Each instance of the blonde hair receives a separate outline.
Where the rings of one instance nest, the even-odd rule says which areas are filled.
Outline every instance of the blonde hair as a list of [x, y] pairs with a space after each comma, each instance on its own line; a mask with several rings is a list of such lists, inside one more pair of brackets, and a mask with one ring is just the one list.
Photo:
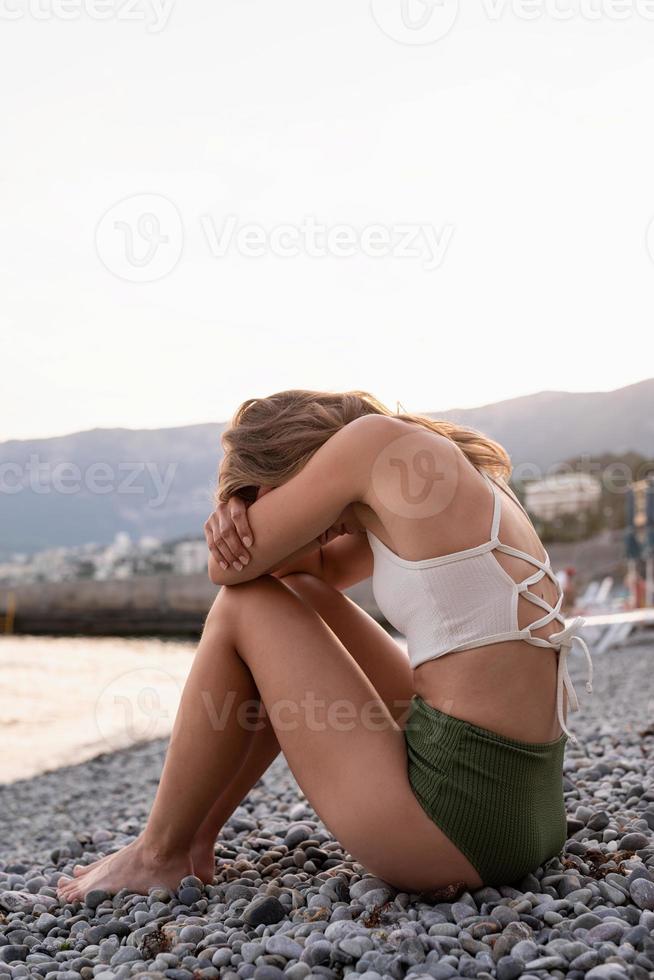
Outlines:
[[255, 499], [257, 489], [262, 486], [274, 487], [280, 485], [300, 471], [316, 451], [333, 435], [350, 422], [365, 415], [382, 415], [412, 422], [452, 440], [476, 468], [483, 469], [496, 476], [508, 478], [511, 472], [511, 463], [507, 452], [500, 444], [478, 432], [449, 421], [436, 421], [424, 416], [401, 412], [394, 413], [369, 392], [357, 390], [339, 393], [294, 389], [276, 393], [264, 398], [251, 398], [241, 404], [221, 437], [224, 454], [220, 467], [216, 501], [225, 501], [236, 494], [251, 502]]

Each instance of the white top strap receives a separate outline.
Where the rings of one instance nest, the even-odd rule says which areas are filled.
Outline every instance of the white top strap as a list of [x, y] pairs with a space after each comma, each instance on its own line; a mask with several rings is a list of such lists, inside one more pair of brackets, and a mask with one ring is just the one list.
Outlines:
[[501, 521], [501, 501], [500, 492], [497, 486], [486, 471], [482, 470], [481, 472], [490, 486], [493, 496], [494, 501], [490, 537], [492, 541], [497, 540]]
[[575, 641], [580, 645], [585, 655], [587, 663], [587, 674], [586, 689], [588, 693], [592, 693], [593, 669], [592, 660], [588, 646], [582, 637], [574, 633], [574, 630], [585, 624], [583, 617], [578, 616], [564, 629], [548, 636], [548, 642], [559, 650], [559, 660], [557, 678], [557, 718], [564, 733], [576, 744], [578, 738], [566, 727], [563, 708], [563, 691], [567, 693], [570, 709], [576, 711], [579, 707], [579, 701], [568, 671], [567, 662], [567, 657]]

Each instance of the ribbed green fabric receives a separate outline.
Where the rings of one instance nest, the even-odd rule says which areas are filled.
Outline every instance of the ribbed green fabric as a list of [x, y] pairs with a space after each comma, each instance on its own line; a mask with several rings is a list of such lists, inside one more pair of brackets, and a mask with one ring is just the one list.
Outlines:
[[551, 742], [531, 743], [511, 739], [440, 712], [415, 695], [405, 730], [409, 764], [409, 778], [415, 794], [427, 814], [468, 859], [487, 885], [506, 884], [516, 881], [562, 850], [566, 837], [566, 818], [564, 805], [562, 767], [567, 735]]

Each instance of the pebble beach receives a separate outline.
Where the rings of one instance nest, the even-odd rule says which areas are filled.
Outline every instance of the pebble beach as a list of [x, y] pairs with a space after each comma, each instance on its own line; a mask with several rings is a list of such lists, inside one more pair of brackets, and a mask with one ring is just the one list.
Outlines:
[[155, 791], [165, 749], [165, 739], [146, 742], [0, 787], [0, 978], [40, 977], [61, 980], [122, 980], [126, 978], [297, 980], [351, 976], [357, 980], [477, 977], [504, 980], [555, 978], [602, 980], [650, 980], [654, 968], [654, 643], [641, 641], [596, 657], [596, 691], [570, 719], [580, 743], [567, 745], [565, 767], [568, 838], [563, 853], [518, 882], [472, 892], [411, 895], [395, 891], [354, 862], [316, 818], [281, 759], [276, 762], [229, 821], [216, 845], [216, 877], [209, 887], [194, 878], [185, 879], [176, 893], [154, 888], [149, 895], [90, 893], [85, 904], [61, 905], [54, 890], [59, 876], [131, 841], [141, 829]]

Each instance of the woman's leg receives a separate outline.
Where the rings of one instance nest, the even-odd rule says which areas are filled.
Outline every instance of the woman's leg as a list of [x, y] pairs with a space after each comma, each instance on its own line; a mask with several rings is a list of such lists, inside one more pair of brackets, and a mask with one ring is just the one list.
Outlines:
[[[373, 618], [341, 592], [314, 576], [306, 573], [294, 573], [280, 579], [317, 612], [364, 671], [395, 719], [400, 723], [413, 693], [412, 671], [406, 653]], [[264, 711], [265, 724], [254, 735], [245, 758], [227, 786], [217, 790], [216, 800], [194, 838], [191, 855], [194, 873], [208, 884], [212, 881], [215, 870], [214, 844], [221, 828], [281, 750], [276, 734]], [[75, 876], [86, 874], [101, 862], [97, 861], [87, 866], [76, 866]]]
[[182, 698], [156, 798], [143, 836], [95, 871], [61, 886], [64, 897], [72, 901], [93, 888], [145, 890], [155, 883], [175, 886], [181, 869], [188, 866], [191, 843], [213, 800], [214, 786], [228, 783], [251, 737], [232, 710], [218, 727], [214, 717], [232, 697], [236, 706], [260, 694], [286, 758], [301, 788], [322, 820], [354, 857], [374, 872], [402, 888], [431, 889], [457, 880], [478, 886], [479, 877], [467, 860], [423, 812], [408, 782], [405, 737], [361, 668], [318, 614], [277, 579], [267, 576], [221, 591], [207, 621], [207, 627]]
[[[317, 612], [363, 670], [395, 719], [401, 724], [413, 694], [413, 675], [406, 653], [373, 618], [340, 591], [314, 576], [306, 573], [293, 573], [280, 580]], [[214, 843], [221, 829], [234, 811], [279, 753], [280, 747], [274, 729], [264, 712], [265, 724], [254, 736], [247, 756], [229, 784], [218, 793], [215, 803], [196, 834], [192, 850], [194, 873], [207, 883], [212, 882], [215, 869]]]

